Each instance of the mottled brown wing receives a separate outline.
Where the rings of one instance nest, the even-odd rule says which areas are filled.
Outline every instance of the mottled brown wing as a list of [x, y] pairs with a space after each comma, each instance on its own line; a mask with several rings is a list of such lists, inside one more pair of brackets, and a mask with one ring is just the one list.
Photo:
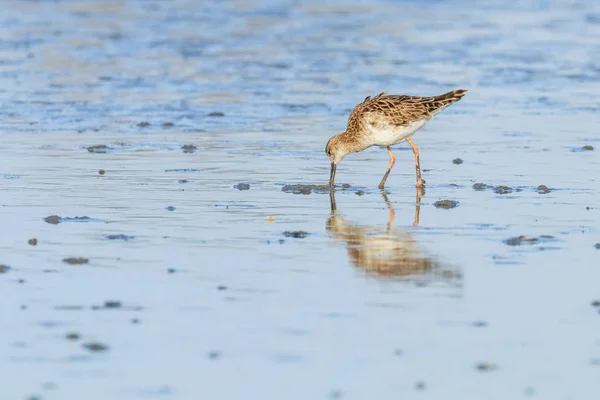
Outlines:
[[391, 125], [398, 126], [409, 126], [411, 122], [420, 120], [422, 118], [431, 118], [451, 104], [461, 99], [467, 90], [455, 90], [442, 95], [431, 97], [425, 97], [402, 95], [388, 95], [384, 92], [372, 98], [369, 96], [361, 103], [356, 106], [352, 112], [349, 119], [347, 132], [359, 132], [368, 124], [383, 129]]

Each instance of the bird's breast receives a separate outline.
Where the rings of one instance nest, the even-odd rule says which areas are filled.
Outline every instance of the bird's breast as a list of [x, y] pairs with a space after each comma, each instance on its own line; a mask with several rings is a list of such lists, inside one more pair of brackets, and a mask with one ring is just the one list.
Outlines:
[[381, 124], [369, 125], [368, 128], [370, 138], [372, 145], [381, 146], [389, 146], [400, 143], [404, 141], [427, 123], [430, 120], [427, 118], [422, 118], [412, 122], [407, 126], [402, 126], [390, 124]]

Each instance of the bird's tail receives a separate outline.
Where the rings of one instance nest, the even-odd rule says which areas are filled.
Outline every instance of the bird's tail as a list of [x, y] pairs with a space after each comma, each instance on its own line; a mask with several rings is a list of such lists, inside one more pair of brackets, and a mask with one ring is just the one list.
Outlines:
[[464, 89], [457, 89], [459, 90], [454, 90], [442, 95], [426, 98], [424, 99], [423, 103], [426, 107], [428, 112], [433, 116], [434, 116], [452, 104], [460, 100], [465, 94], [468, 91]]
[[438, 102], [446, 103], [451, 104], [455, 102], [460, 100], [467, 92], [467, 90], [463, 89], [458, 89], [449, 92], [445, 94], [433, 97], [432, 100]]

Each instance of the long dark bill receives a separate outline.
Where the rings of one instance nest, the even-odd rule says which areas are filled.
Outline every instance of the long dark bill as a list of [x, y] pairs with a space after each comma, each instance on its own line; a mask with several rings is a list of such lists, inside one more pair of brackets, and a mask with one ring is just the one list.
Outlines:
[[337, 165], [336, 164], [332, 162], [331, 164], [331, 168], [329, 185], [332, 189], [334, 186], [334, 182]]

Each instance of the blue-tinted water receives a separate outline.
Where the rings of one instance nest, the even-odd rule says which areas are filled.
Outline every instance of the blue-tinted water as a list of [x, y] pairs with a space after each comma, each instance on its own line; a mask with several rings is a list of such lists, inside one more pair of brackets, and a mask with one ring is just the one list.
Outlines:
[[[0, 399], [129, 399], [133, 398], [210, 399], [511, 399], [515, 398], [588, 399], [600, 394], [600, 327], [598, 251], [600, 214], [599, 181], [600, 5], [584, 1], [473, 2], [459, 1], [356, 2], [234, 1], [112, 1], [4, 2], [0, 18], [0, 254], [0, 282], [4, 300], [0, 303]], [[413, 157], [409, 145], [396, 146], [397, 163], [387, 182], [387, 200], [376, 187], [388, 164], [386, 150], [375, 148], [347, 157], [338, 168], [337, 183], [352, 185], [336, 192], [336, 212], [332, 214], [329, 195], [318, 189], [305, 194], [281, 191], [285, 184], [326, 185], [330, 166], [323, 149], [329, 137], [344, 130], [349, 110], [367, 96], [385, 92], [434, 96], [456, 88], [470, 89], [467, 95], [415, 135], [428, 187], [417, 208]], [[458, 207], [446, 210], [432, 205], [442, 199], [457, 200]], [[89, 259], [85, 264], [66, 264], [69, 256]], [[501, 184], [517, 190], [504, 194], [493, 192]], [[473, 190], [475, 182], [493, 186], [485, 190]], [[538, 184], [550, 187], [550, 193], [538, 194]], [[63, 217], [56, 224], [44, 221], [48, 216]], [[238, 183], [250, 183], [249, 191], [234, 188]]]

